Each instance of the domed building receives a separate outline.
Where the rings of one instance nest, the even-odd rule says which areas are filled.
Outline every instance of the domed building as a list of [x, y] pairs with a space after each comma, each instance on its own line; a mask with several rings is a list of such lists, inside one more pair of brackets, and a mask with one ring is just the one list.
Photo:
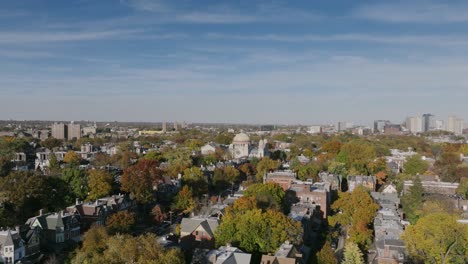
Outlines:
[[249, 155], [251, 147], [250, 138], [247, 134], [243, 133], [238, 133], [234, 138], [232, 143], [229, 147], [229, 149], [233, 158], [236, 159], [243, 158], [247, 158]]
[[238, 133], [234, 138], [232, 144], [228, 147], [233, 159], [248, 158], [262, 158], [267, 155], [267, 140], [265, 139], [260, 140], [257, 148], [252, 145], [250, 138], [247, 134], [243, 133]]

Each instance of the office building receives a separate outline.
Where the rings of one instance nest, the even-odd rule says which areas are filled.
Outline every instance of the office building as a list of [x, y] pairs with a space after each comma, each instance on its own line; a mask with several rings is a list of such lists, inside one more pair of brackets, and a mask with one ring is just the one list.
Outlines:
[[422, 119], [422, 130], [423, 132], [427, 132], [430, 131], [435, 130], [435, 122], [434, 115], [430, 114], [423, 114]]
[[406, 120], [406, 128], [412, 133], [418, 133], [423, 132], [422, 119], [420, 116], [415, 116], [417, 117], [408, 117]]
[[60, 139], [64, 140], [68, 138], [68, 133], [67, 125], [66, 125], [62, 123], [54, 123], [51, 128], [52, 132], [52, 134], [51, 132], [53, 138]]
[[384, 133], [384, 129], [387, 124], [390, 124], [390, 121], [386, 120], [376, 120], [375, 122], [374, 120], [374, 125], [373, 132], [376, 133]]
[[447, 131], [453, 132], [456, 135], [462, 135], [463, 133], [464, 124], [464, 120], [455, 116], [450, 116], [448, 119], [447, 124], [447, 128], [446, 126]]
[[74, 139], [80, 139], [81, 137], [81, 126], [80, 124], [76, 124], [72, 122], [68, 125], [68, 137], [67, 137], [69, 140]]

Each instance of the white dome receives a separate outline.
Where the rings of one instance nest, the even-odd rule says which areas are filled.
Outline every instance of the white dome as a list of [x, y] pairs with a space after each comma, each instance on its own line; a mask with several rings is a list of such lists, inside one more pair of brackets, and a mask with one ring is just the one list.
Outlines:
[[236, 135], [233, 140], [234, 143], [241, 142], [239, 143], [250, 142], [250, 138], [247, 134], [243, 133], [240, 133]]

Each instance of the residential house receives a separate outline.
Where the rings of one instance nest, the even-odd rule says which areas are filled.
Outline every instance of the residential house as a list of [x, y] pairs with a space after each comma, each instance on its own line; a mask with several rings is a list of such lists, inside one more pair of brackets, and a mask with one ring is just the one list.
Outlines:
[[180, 238], [183, 243], [187, 242], [188, 243], [199, 244], [203, 246], [210, 247], [214, 246], [214, 234], [220, 222], [219, 218], [203, 217], [193, 217], [189, 218], [183, 218], [181, 222], [180, 229]]
[[348, 176], [347, 181], [348, 179], [348, 191], [351, 192], [358, 186], [362, 186], [372, 191], [375, 191], [376, 187], [376, 177], [374, 176], [364, 176], [361, 175], [357, 176]]
[[342, 176], [340, 175], [331, 174], [326, 172], [320, 172], [319, 175], [318, 175], [321, 181], [322, 182], [329, 183], [332, 191], [341, 191]]
[[31, 229], [39, 228], [40, 232], [40, 241], [42, 247], [54, 250], [59, 250], [63, 248], [66, 243], [77, 244], [80, 240], [80, 220], [79, 216], [67, 213], [63, 211], [56, 213], [51, 213], [43, 214], [41, 209], [40, 214], [27, 220], [26, 225]]
[[263, 179], [263, 183], [273, 182], [281, 186], [285, 191], [289, 189], [297, 177], [296, 173], [295, 173], [291, 171], [274, 171], [276, 172], [266, 173]]
[[20, 227], [20, 234], [24, 242], [25, 248], [25, 257], [32, 257], [40, 253], [40, 236], [41, 230], [39, 226], [31, 227], [27, 225], [23, 225], [25, 226]]
[[0, 260], [4, 263], [14, 263], [19, 261], [25, 257], [25, 251], [24, 242], [19, 234], [18, 230], [12, 230], [8, 229], [0, 231]]
[[307, 263], [308, 254], [310, 250], [303, 247], [303, 249], [299, 249], [288, 241], [285, 241], [274, 254], [263, 255], [261, 260], [261, 264], [303, 264]]
[[210, 250], [206, 256], [206, 263], [213, 264], [241, 264], [250, 263], [251, 259], [251, 254], [246, 253], [235, 247], [228, 245], [227, 246], [223, 246], [215, 250]]
[[216, 151], [216, 149], [217, 145], [211, 142], [201, 147], [201, 154], [204, 155], [214, 154]]
[[291, 185], [289, 190], [295, 192], [296, 196], [300, 202], [298, 203], [303, 203], [307, 204], [316, 205], [316, 211], [322, 213], [322, 218], [327, 218], [329, 212], [330, 200], [331, 199], [330, 194], [330, 185], [327, 183], [318, 183], [310, 184], [302, 183], [300, 184], [296, 183]]

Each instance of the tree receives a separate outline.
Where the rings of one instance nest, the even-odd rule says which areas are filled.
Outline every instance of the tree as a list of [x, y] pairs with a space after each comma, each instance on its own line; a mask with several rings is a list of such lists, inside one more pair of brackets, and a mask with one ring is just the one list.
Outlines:
[[208, 184], [207, 179], [204, 175], [203, 171], [201, 171], [201, 169], [197, 167], [191, 167], [193, 168], [188, 168], [184, 170], [184, 173], [182, 178], [183, 184], [188, 185], [190, 186], [192, 191], [195, 196], [199, 197], [203, 194], [206, 194], [208, 191]]
[[88, 171], [88, 185], [89, 193], [87, 199], [90, 200], [95, 200], [103, 197], [107, 195], [111, 192], [112, 188], [112, 184], [114, 180], [112, 175], [105, 171], [101, 170], [92, 170]]
[[327, 241], [322, 248], [316, 255], [317, 259], [317, 263], [324, 264], [338, 264], [338, 261], [335, 255], [335, 253], [331, 246], [330, 242], [328, 241]]
[[240, 174], [239, 170], [238, 170], [232, 166], [228, 166], [223, 169], [220, 169], [216, 168], [214, 172], [213, 179], [213, 181], [218, 190], [218, 191], [222, 191], [231, 186], [236, 182], [240, 181]]
[[332, 161], [328, 166], [328, 172], [335, 175], [342, 175], [340, 176], [346, 177], [348, 174], [345, 163], [338, 162], [336, 161]]
[[155, 205], [151, 211], [151, 214], [153, 217], [154, 222], [158, 223], [162, 223], [166, 218], [166, 214], [163, 211], [161, 207], [161, 205], [157, 204], [156, 207]]
[[160, 152], [156, 151], [150, 151], [143, 157], [144, 159], [149, 160], [160, 162], [164, 160], [163, 156]]
[[305, 165], [301, 165], [297, 170], [297, 174], [299, 179], [304, 181], [308, 179], [312, 179], [315, 181], [314, 182], [319, 180], [318, 178], [318, 174], [320, 171], [320, 167], [315, 163], [312, 162]]
[[256, 176], [257, 181], [260, 182], [262, 181], [264, 175], [269, 172], [278, 169], [280, 165], [280, 163], [279, 161], [271, 160], [271, 159], [267, 157], [263, 157], [258, 163], [256, 167], [257, 175]]
[[411, 175], [415, 175], [422, 174], [426, 172], [429, 166], [427, 162], [423, 160], [419, 154], [409, 157], [404, 165], [404, 172], [407, 174]]
[[129, 193], [138, 203], [142, 204], [146, 204], [150, 202], [154, 201], [154, 187], [157, 184], [158, 180], [162, 179], [162, 173], [157, 167], [157, 162], [143, 159], [136, 164], [125, 169], [121, 179], [122, 190]]
[[464, 198], [464, 199], [468, 199], [468, 178], [463, 178], [460, 182], [459, 187], [457, 189], [457, 194]]
[[301, 240], [302, 234], [302, 228], [300, 223], [286, 216], [282, 213], [274, 210], [268, 210], [264, 213], [260, 208], [234, 214], [227, 214], [215, 232], [215, 236], [217, 245], [224, 245], [228, 243], [232, 243], [238, 245], [242, 249], [248, 252], [273, 253], [283, 242], [287, 240], [294, 244], [298, 244]]
[[434, 171], [440, 176], [443, 181], [454, 182], [461, 180], [457, 177], [461, 174], [457, 173], [457, 169], [461, 162], [459, 154], [454, 152], [445, 152], [447, 151], [443, 152], [439, 159], [437, 159], [434, 165]]
[[418, 220], [422, 213], [423, 204], [424, 200], [423, 198], [424, 190], [420, 178], [416, 176], [413, 182], [413, 186], [411, 186], [406, 194], [404, 194], [401, 200], [402, 205], [406, 218], [411, 224], [415, 224]]
[[66, 164], [72, 167], [77, 166], [78, 166], [80, 162], [80, 158], [78, 154], [74, 151], [70, 150], [69, 152], [68, 150], [63, 159], [63, 160]]
[[76, 168], [65, 168], [62, 173], [62, 174], [61, 178], [66, 182], [67, 182], [75, 198], [82, 199], [80, 200], [85, 199], [88, 193], [88, 187], [87, 178], [85, 172]]
[[253, 184], [244, 191], [244, 197], [255, 197], [258, 207], [264, 209], [270, 208], [277, 209], [281, 209], [282, 207], [285, 195], [285, 192], [278, 184], [269, 182], [271, 183], [260, 184], [262, 183]]
[[51, 137], [46, 139], [40, 143], [41, 145], [42, 146], [48, 149], [53, 150], [55, 148], [62, 146], [63, 142], [62, 140]]
[[334, 140], [330, 141], [328, 141], [323, 144], [321, 148], [321, 151], [331, 154], [332, 154], [335, 156], [340, 152], [342, 145], [342, 143], [338, 141]]
[[401, 238], [405, 241], [407, 249], [412, 258], [427, 263], [468, 263], [468, 227], [457, 222], [457, 216], [444, 213], [435, 213], [423, 217], [414, 225], [408, 226], [404, 232]]
[[368, 175], [369, 173], [368, 166], [369, 162], [373, 161], [376, 157], [376, 152], [372, 145], [362, 140], [354, 140], [347, 143], [342, 146], [340, 152], [337, 157], [337, 161], [345, 163], [347, 170], [350, 171], [353, 169], [358, 173]]
[[147, 234], [135, 237], [125, 234], [119, 234], [112, 236], [108, 235], [104, 228], [93, 228], [86, 232], [83, 239], [83, 246], [75, 251], [75, 255], [71, 261], [72, 264], [76, 264], [87, 263], [91, 264], [104, 263], [116, 264], [125, 263], [144, 263], [181, 264], [185, 263], [184, 254], [178, 249], [164, 249], [157, 241], [157, 237], [153, 234]]
[[348, 242], [345, 247], [344, 258], [342, 264], [364, 264], [363, 254], [356, 243]]
[[378, 204], [375, 203], [372, 198], [364, 187], [360, 186], [351, 192], [340, 193], [338, 200], [333, 203], [332, 208], [337, 213], [333, 216], [329, 216], [329, 221], [332, 226], [339, 224], [343, 226], [347, 226], [351, 241], [357, 244], [363, 248], [369, 246], [372, 240], [372, 231], [369, 227], [373, 220], [376, 212], [379, 208]]
[[180, 211], [185, 214], [192, 212], [195, 207], [195, 201], [194, 201], [192, 192], [188, 186], [186, 185], [185, 184], [176, 196], [174, 202], [171, 206], [172, 210]]
[[120, 211], [118, 212], [113, 214], [107, 219], [106, 223], [106, 227], [107, 227], [110, 234], [121, 233], [125, 233], [129, 232], [135, 223], [135, 218], [134, 214], [127, 211]]

